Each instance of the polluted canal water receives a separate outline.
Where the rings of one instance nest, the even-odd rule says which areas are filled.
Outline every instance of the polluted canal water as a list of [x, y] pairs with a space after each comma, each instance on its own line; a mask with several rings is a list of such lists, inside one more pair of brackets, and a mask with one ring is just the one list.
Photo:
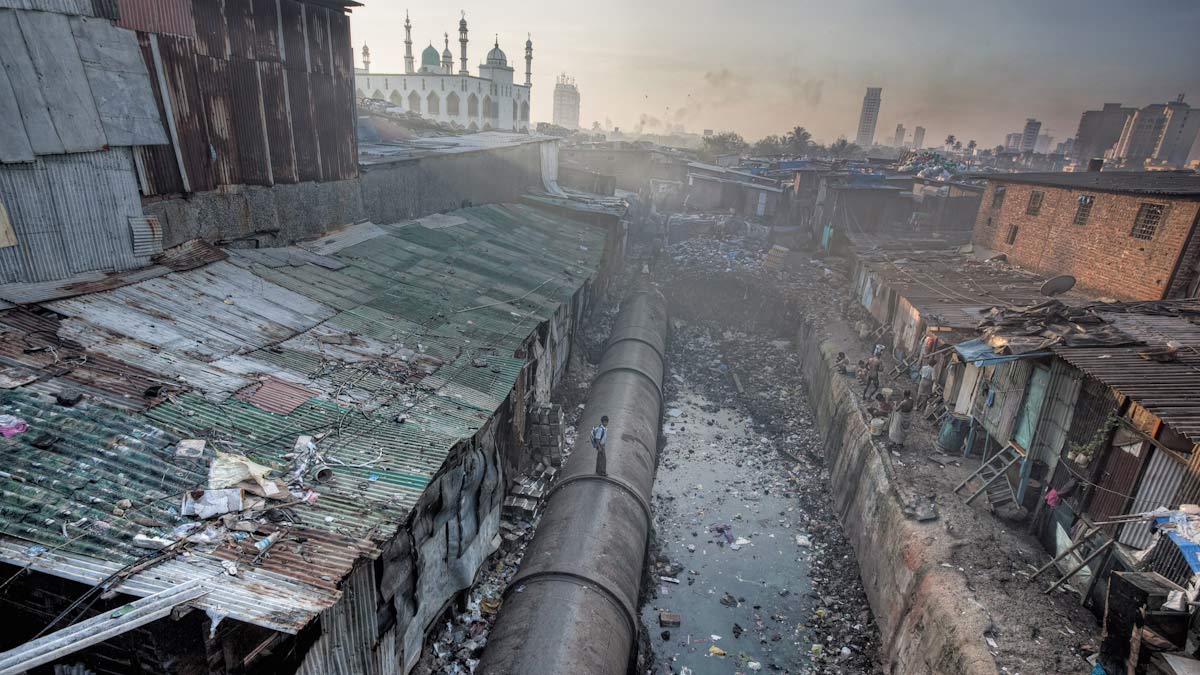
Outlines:
[[[826, 476], [815, 455], [820, 441], [814, 430], [802, 435], [777, 424], [759, 424], [746, 409], [732, 400], [737, 394], [723, 386], [728, 377], [715, 352], [706, 332], [693, 329], [676, 332], [672, 356], [686, 358], [669, 382], [663, 437], [653, 494], [656, 546], [649, 561], [649, 593], [641, 611], [654, 655], [654, 673], [700, 675], [763, 672], [784, 673], [877, 673], [878, 634], [859, 581], [854, 556], [828, 508]], [[784, 346], [766, 347], [784, 362]], [[801, 454], [792, 456], [784, 446], [790, 444]]]

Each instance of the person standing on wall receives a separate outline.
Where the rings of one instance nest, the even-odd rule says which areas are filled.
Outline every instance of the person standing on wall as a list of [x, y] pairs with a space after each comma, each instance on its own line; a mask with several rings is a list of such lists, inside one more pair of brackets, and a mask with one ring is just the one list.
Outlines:
[[607, 425], [610, 419], [606, 416], [602, 416], [601, 420], [599, 425], [593, 427], [591, 431], [591, 440], [592, 446], [596, 451], [596, 465], [595, 474], [601, 476], [606, 476], [606, 455]]

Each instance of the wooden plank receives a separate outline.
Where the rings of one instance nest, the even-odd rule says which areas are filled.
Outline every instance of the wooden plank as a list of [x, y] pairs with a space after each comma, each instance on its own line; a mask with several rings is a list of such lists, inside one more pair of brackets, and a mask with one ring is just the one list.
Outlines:
[[95, 151], [103, 148], [107, 141], [77, 47], [71, 33], [69, 19], [64, 15], [39, 12], [19, 12], [17, 16], [29, 56], [39, 79], [42, 96], [47, 104], [49, 115], [65, 151], [69, 153]]
[[26, 47], [24, 36], [18, 22], [16, 10], [0, 10], [0, 61], [6, 71], [32, 151], [36, 154], [60, 154], [65, 152], [63, 144], [52, 121], [47, 104], [42, 95], [39, 79]]
[[14, 230], [6, 208], [2, 200], [0, 200], [0, 248], [4, 248], [14, 246], [18, 243]]
[[108, 21], [75, 17], [71, 19], [71, 28], [109, 146], [164, 145], [168, 140], [158, 109], [151, 82], [134, 33], [114, 26]]
[[0, 67], [0, 162], [31, 162], [35, 157], [29, 141], [17, 102], [16, 95], [12, 89], [6, 68]]

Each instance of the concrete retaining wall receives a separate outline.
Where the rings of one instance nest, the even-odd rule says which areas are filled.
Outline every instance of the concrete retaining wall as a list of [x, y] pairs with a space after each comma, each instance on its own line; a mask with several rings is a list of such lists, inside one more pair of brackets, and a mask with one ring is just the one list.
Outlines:
[[831, 366], [838, 347], [823, 340], [812, 326], [804, 325], [798, 335], [810, 401], [816, 419], [825, 437], [825, 460], [830, 472], [833, 505], [849, 541], [856, 551], [865, 590], [882, 634], [884, 657], [892, 673], [909, 675], [942, 674], [994, 675], [999, 672], [985, 641], [985, 632], [991, 627], [986, 611], [973, 598], [961, 572], [939, 566], [942, 557], [931, 551], [937, 536], [945, 529], [938, 520], [920, 523], [905, 516], [906, 500], [893, 475], [890, 454], [872, 443], [865, 416], [853, 402], [849, 378], [835, 374]]

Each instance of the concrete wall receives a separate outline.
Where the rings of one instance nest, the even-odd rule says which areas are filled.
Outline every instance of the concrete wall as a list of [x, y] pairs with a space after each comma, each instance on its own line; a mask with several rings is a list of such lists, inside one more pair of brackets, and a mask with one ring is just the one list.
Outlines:
[[192, 194], [181, 198], [150, 199], [142, 202], [145, 215], [159, 217], [164, 231], [164, 247], [171, 247], [195, 238], [211, 241], [250, 239], [259, 241], [261, 246], [285, 246], [299, 240], [314, 238], [338, 228], [363, 220], [365, 216], [358, 178], [335, 182], [284, 184], [267, 187], [241, 186], [231, 189]]
[[473, 204], [516, 202], [527, 189], [542, 186], [540, 143], [530, 143], [525, 145], [474, 153], [438, 155], [417, 160], [364, 166], [360, 174], [361, 196], [366, 218], [377, 223], [390, 223], [463, 207], [465, 202]]
[[[1006, 193], [1000, 206], [993, 208], [993, 197], [998, 183], [990, 180], [975, 223], [973, 240], [977, 245], [1008, 256], [1010, 263], [1046, 275], [1070, 274], [1076, 277], [1079, 290], [1124, 300], [1155, 300], [1165, 296], [1190, 233], [1197, 220], [1200, 200], [1096, 192], [1014, 183], [1005, 183]], [[1168, 204], [1163, 221], [1152, 239], [1144, 240], [1130, 236], [1141, 203]], [[1092, 196], [1095, 200], [1086, 224], [1074, 225], [1079, 196]], [[1040, 211], [1036, 216], [1025, 213], [1033, 190], [1045, 193]], [[1012, 245], [1008, 241], [1012, 225], [1018, 228]]]
[[961, 573], [940, 567], [930, 548], [942, 528], [939, 522], [920, 523], [905, 516], [906, 498], [895, 480], [889, 455], [872, 443], [863, 415], [853, 403], [849, 379], [834, 374], [831, 368], [837, 345], [820, 340], [818, 331], [807, 325], [801, 328], [799, 337], [809, 395], [815, 417], [825, 437], [825, 454], [830, 476], [834, 508], [856, 553], [868, 599], [881, 631], [884, 657], [890, 665], [889, 672], [919, 675], [950, 673], [969, 675], [994, 675], [999, 672], [983, 638], [991, 623], [984, 608], [974, 601]]
[[300, 240], [309, 239], [363, 220], [391, 223], [459, 208], [467, 204], [516, 202], [527, 189], [542, 186], [540, 144], [532, 143], [515, 147], [469, 153], [449, 154], [364, 166], [358, 178], [334, 182], [286, 184], [265, 187], [243, 186], [181, 197], [144, 200], [143, 212], [159, 217], [164, 230], [164, 247], [169, 247], [197, 237], [210, 241], [245, 239], [259, 242], [260, 246], [284, 246]]

